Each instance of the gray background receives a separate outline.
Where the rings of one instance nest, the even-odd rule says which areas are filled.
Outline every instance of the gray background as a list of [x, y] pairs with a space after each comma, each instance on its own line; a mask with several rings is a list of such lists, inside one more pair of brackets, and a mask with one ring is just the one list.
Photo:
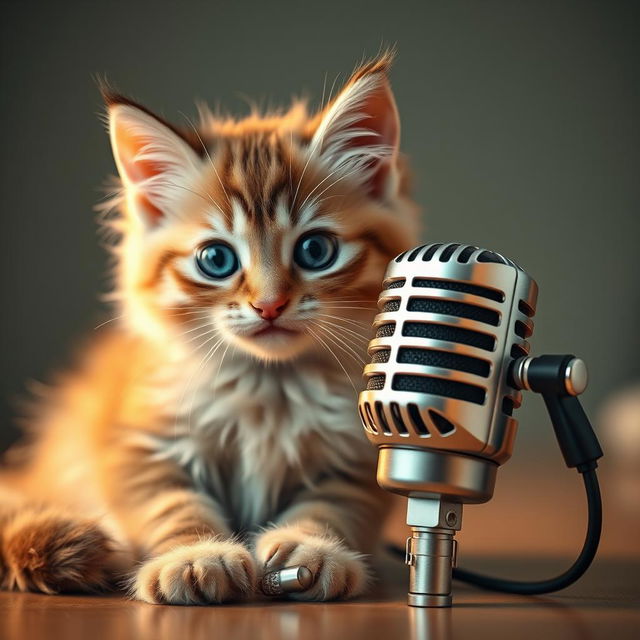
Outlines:
[[[114, 169], [106, 135], [97, 115], [101, 108], [93, 74], [105, 74], [118, 88], [179, 123], [181, 111], [194, 116], [194, 97], [239, 113], [247, 113], [246, 95], [276, 106], [302, 90], [319, 103], [325, 75], [329, 86], [339, 72], [348, 73], [363, 54], [374, 55], [381, 44], [396, 44], [399, 54], [392, 78], [403, 123], [403, 148], [413, 161], [417, 198], [424, 208], [425, 239], [468, 242], [493, 248], [514, 258], [538, 280], [541, 291], [533, 345], [536, 352], [575, 352], [586, 358], [592, 370], [592, 384], [584, 399], [587, 409], [594, 412], [608, 394], [638, 377], [638, 318], [639, 160], [638, 3], [604, 2], [306, 2], [65, 2], [1, 2], [1, 185], [0, 446], [15, 436], [11, 418], [28, 379], [48, 380], [52, 371], [68, 362], [70, 346], [107, 316], [98, 295], [105, 290], [105, 253], [99, 248], [92, 208], [100, 196], [99, 185]], [[519, 446], [528, 453], [555, 446], [538, 398], [529, 398], [519, 413], [522, 424]]]

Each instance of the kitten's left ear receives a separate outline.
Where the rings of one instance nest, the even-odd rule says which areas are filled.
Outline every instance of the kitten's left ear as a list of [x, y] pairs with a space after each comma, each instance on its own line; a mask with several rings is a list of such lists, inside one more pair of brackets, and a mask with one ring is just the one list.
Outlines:
[[193, 181], [199, 175], [200, 159], [188, 142], [169, 125], [140, 106], [129, 101], [125, 98], [105, 96], [108, 110], [109, 130], [114, 157], [127, 197], [130, 209], [149, 229], [159, 225], [166, 219], [179, 214], [180, 204]]
[[361, 183], [372, 197], [382, 199], [396, 189], [396, 165], [400, 134], [400, 124], [395, 100], [388, 81], [388, 73], [392, 58], [391, 54], [386, 54], [361, 67], [354, 73], [338, 96], [329, 104], [322, 114], [319, 124], [313, 136], [309, 151], [330, 169]]

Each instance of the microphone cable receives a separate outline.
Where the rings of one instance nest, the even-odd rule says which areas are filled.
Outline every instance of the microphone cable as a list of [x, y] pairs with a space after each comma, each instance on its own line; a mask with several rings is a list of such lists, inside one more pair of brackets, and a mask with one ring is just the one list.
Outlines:
[[[600, 541], [602, 526], [602, 506], [600, 489], [596, 472], [597, 463], [593, 461], [583, 469], [577, 467], [583, 478], [586, 493], [588, 509], [588, 520], [586, 536], [581, 552], [575, 561], [566, 571], [551, 579], [535, 581], [520, 581], [493, 577], [460, 568], [453, 568], [453, 578], [488, 590], [523, 595], [539, 595], [559, 591], [571, 585], [583, 576], [593, 561]], [[387, 549], [395, 555], [405, 556], [405, 551], [394, 545], [388, 545]]]

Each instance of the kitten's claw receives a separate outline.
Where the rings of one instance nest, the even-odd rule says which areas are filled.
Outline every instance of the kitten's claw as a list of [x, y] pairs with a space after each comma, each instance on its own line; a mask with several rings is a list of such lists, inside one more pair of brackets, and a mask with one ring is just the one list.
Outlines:
[[338, 538], [309, 533], [298, 526], [286, 526], [269, 530], [259, 536], [256, 542], [256, 554], [258, 562], [264, 567], [265, 572], [279, 569], [286, 566], [303, 566], [308, 568], [314, 576], [311, 586], [305, 591], [288, 594], [288, 597], [303, 600], [326, 600], [351, 598], [361, 594], [366, 588], [368, 581], [368, 574], [362, 555], [350, 550]]
[[256, 579], [255, 562], [248, 550], [241, 544], [226, 540], [209, 540], [190, 545], [180, 546], [146, 562], [137, 573], [133, 589], [136, 598], [151, 603], [180, 604], [184, 605], [220, 603], [245, 597], [254, 590]]

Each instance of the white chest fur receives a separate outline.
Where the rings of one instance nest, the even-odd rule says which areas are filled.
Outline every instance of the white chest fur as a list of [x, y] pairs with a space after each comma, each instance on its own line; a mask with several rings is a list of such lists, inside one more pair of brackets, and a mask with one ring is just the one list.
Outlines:
[[230, 519], [245, 529], [264, 524], [275, 516], [279, 505], [287, 501], [289, 493], [301, 485], [311, 485], [324, 472], [335, 470], [346, 472], [372, 453], [359, 423], [354, 389], [342, 370], [336, 371], [324, 362], [310, 360], [281, 364], [263, 364], [245, 357], [229, 360], [219, 372], [217, 364], [202, 375], [194, 389], [181, 394], [173, 436], [159, 444], [158, 455], [174, 459], [190, 473], [197, 488], [213, 495], [228, 510]]

